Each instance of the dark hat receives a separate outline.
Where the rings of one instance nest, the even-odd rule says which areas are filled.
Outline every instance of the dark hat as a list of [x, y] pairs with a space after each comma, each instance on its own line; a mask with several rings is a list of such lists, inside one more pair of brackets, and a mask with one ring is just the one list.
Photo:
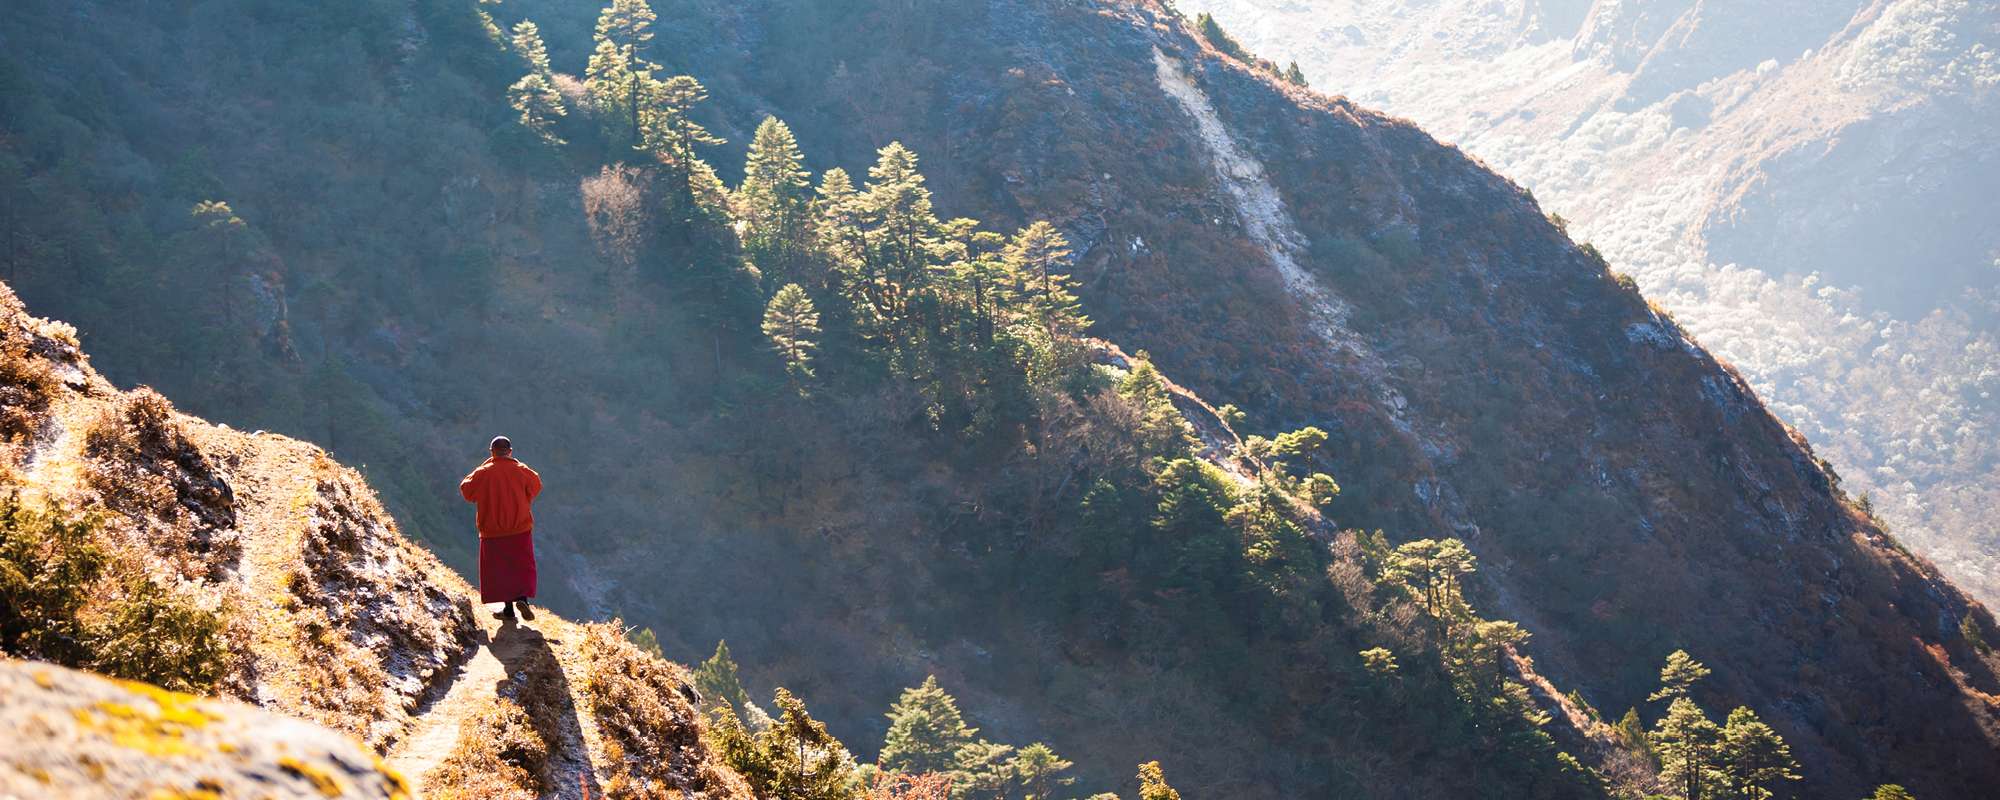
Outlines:
[[511, 440], [505, 436], [496, 436], [491, 440], [490, 447], [491, 450], [512, 450]]

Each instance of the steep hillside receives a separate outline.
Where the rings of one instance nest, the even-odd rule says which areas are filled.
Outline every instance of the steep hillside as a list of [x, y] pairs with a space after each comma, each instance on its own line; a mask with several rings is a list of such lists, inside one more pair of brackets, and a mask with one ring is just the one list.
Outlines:
[[1590, 239], [1718, 354], [1737, 365], [1782, 418], [1802, 429], [1912, 547], [1988, 602], [2000, 595], [1999, 470], [1994, 450], [2000, 407], [1993, 404], [2000, 240], [1994, 184], [2000, 18], [1990, 4], [1925, 0], [1801, 3], [1676, 2], [1646, 5], [1576, 2], [1355, 3], [1342, 1], [1192, 0], [1183, 6], [1213, 13], [1255, 51], [1277, 59], [1297, 58], [1317, 87], [1414, 120], [1527, 186], [1583, 240]]
[[[83, 326], [119, 380], [154, 382], [204, 414], [301, 433], [366, 466], [419, 537], [462, 563], [469, 537], [449, 487], [487, 436], [505, 431], [546, 476], [544, 579], [564, 610], [643, 622], [680, 659], [729, 639], [754, 689], [794, 689], [850, 744], [885, 739], [882, 707], [931, 672], [960, 694], [987, 736], [1049, 744], [1078, 761], [1079, 791], [1128, 787], [1126, 764], [1159, 757], [1193, 796], [1590, 796], [1655, 788], [1650, 765], [1588, 708], [1653, 720], [1661, 660], [1684, 648], [1716, 670], [1693, 694], [1704, 706], [1751, 706], [1793, 742], [1812, 794], [1854, 794], [1896, 780], [1929, 797], [1972, 797], [1997, 776], [1992, 619], [1850, 506], [1803, 441], [1772, 419], [1742, 382], [1559, 231], [1525, 193], [1411, 126], [1275, 81], [1205, 43], [1185, 20], [1152, 3], [997, 0], [987, 3], [661, 2], [650, 56], [705, 83], [712, 99], [655, 121], [638, 154], [618, 96], [584, 80], [596, 9], [564, 3], [386, 3], [284, 16], [253, 2], [217, 1], [119, 14], [92, 4], [21, 3], [7, 9], [8, 60], [12, 226], [35, 247], [18, 280], [24, 297]], [[794, 252], [761, 240], [776, 204], [744, 187], [739, 154], [768, 113], [791, 123], [811, 174], [815, 238]], [[1393, 546], [1462, 537], [1480, 558], [1462, 599], [1422, 601]], [[506, 101], [527, 72], [573, 111], [526, 127]], [[542, 26], [550, 74], [492, 36], [527, 19]], [[735, 143], [708, 147], [687, 121]]]
[[[120, 392], [97, 373], [78, 349], [74, 328], [28, 316], [9, 290], [0, 289], [0, 366], [4, 370], [6, 442], [0, 446], [0, 648], [10, 655], [54, 660], [188, 691], [217, 692], [295, 719], [245, 710], [135, 683], [116, 685], [49, 667], [7, 665], [0, 694], [0, 724], [25, 732], [28, 747], [9, 750], [7, 777], [61, 788], [60, 796], [155, 796], [150, 792], [231, 792], [271, 782], [317, 796], [547, 797], [628, 796], [630, 784], [671, 785], [704, 797], [748, 797], [740, 778], [708, 751], [683, 669], [642, 655], [611, 625], [580, 626], [552, 617], [504, 626], [473, 612], [471, 587], [424, 549], [406, 540], [360, 478], [311, 445], [262, 432], [247, 434], [182, 415], [149, 388]], [[56, 728], [34, 721], [53, 714], [63, 720]]]

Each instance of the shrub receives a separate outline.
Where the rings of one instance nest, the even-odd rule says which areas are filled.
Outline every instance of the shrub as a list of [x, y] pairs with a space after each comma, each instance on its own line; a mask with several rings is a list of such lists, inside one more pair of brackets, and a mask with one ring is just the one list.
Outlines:
[[[229, 668], [229, 653], [220, 616], [193, 603], [177, 591], [157, 585], [133, 564], [120, 563], [100, 545], [100, 522], [93, 517], [71, 518], [27, 508], [12, 494], [0, 503], [0, 649], [9, 654], [99, 671], [115, 677], [146, 681], [179, 691], [203, 691], [212, 688]], [[106, 591], [114, 574], [118, 591]]]
[[47, 409], [58, 384], [58, 380], [48, 362], [33, 355], [27, 341], [11, 336], [0, 341], [0, 440], [18, 441], [34, 433], [39, 427], [39, 414]]

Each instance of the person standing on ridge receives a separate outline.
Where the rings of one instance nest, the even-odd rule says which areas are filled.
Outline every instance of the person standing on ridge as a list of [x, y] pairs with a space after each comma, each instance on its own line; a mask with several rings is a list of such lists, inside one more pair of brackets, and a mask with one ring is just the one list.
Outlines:
[[490, 457], [461, 481], [460, 490], [465, 500], [477, 505], [476, 522], [479, 537], [478, 580], [482, 603], [504, 603], [503, 608], [494, 614], [497, 619], [514, 620], [518, 604], [522, 616], [534, 618], [526, 600], [535, 596], [537, 577], [532, 538], [533, 520], [531, 505], [542, 489], [540, 475], [513, 457], [511, 441], [503, 435], [491, 440]]

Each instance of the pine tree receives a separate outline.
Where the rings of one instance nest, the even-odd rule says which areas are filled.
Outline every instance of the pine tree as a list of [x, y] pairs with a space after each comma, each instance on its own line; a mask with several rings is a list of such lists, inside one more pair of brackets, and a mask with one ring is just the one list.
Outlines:
[[1661, 672], [1662, 688], [1648, 697], [1649, 701], [1686, 697], [1694, 684], [1711, 674], [1710, 670], [1700, 662], [1696, 661], [1684, 650], [1677, 650], [1670, 654]]
[[1252, 60], [1245, 48], [1222, 29], [1220, 25], [1209, 12], [1200, 12], [1197, 17], [1196, 26], [1204, 38], [1219, 51], [1246, 62]]
[[693, 107], [708, 98], [705, 87], [692, 77], [682, 75], [654, 84], [638, 117], [640, 136], [638, 148], [650, 153], [670, 170], [676, 184], [676, 202], [685, 210], [695, 202], [698, 177], [709, 172], [706, 164], [697, 159], [695, 152], [696, 145], [720, 145], [726, 141], [713, 135], [689, 115]]
[[772, 298], [767, 306], [761, 329], [784, 362], [786, 373], [795, 391], [803, 394], [805, 383], [815, 376], [811, 364], [820, 331], [818, 324], [819, 317], [810, 298], [798, 284], [786, 284]]
[[1878, 787], [1870, 797], [1863, 800], [1916, 800], [1913, 795], [1900, 785], [1894, 784], [1886, 784]]
[[1305, 87], [1309, 86], [1307, 79], [1296, 60], [1290, 62], [1284, 73], [1284, 77], [1286, 81], [1296, 86]]
[[960, 749], [972, 743], [977, 730], [967, 726], [953, 698], [941, 688], [933, 674], [921, 686], [905, 690], [887, 714], [890, 724], [878, 762], [886, 769], [908, 773], [947, 772], [958, 768], [957, 755]]
[[518, 121], [545, 142], [555, 145], [562, 145], [564, 141], [553, 132], [554, 118], [567, 115], [561, 96], [554, 88], [546, 74], [532, 71], [509, 87], [508, 94], [510, 104], [519, 114]]
[[1074, 778], [1060, 774], [1074, 766], [1072, 762], [1062, 759], [1046, 744], [1036, 743], [1020, 749], [1009, 762], [1010, 771], [1023, 792], [1024, 800], [1050, 800], [1057, 787], [1066, 786], [1074, 782]]
[[1775, 795], [1771, 788], [1782, 782], [1800, 780], [1798, 765], [1791, 755], [1789, 747], [1776, 732], [1747, 707], [1738, 707], [1729, 714], [1721, 734], [1720, 757], [1730, 787], [1741, 800], [1768, 800]]
[[726, 707], [735, 713], [746, 713], [750, 698], [740, 680], [738, 665], [733, 660], [725, 641], [719, 641], [713, 656], [698, 665], [693, 674], [693, 685], [704, 701], [706, 707], [713, 710]]
[[1074, 279], [1061, 270], [1071, 254], [1066, 239], [1047, 221], [1037, 221], [1016, 234], [1005, 251], [1005, 262], [1023, 299], [1024, 310], [1052, 342], [1073, 340], [1090, 324], [1073, 289]]
[[811, 249], [811, 216], [812, 194], [808, 171], [803, 166], [804, 157], [790, 128], [776, 117], [767, 117], [758, 127], [747, 156], [743, 181], [735, 195], [739, 217], [745, 225], [744, 246], [752, 261], [763, 269], [772, 286], [802, 279], [800, 268]]
[[1716, 767], [1716, 754], [1720, 732], [1717, 727], [1693, 701], [1684, 696], [1674, 698], [1666, 715], [1656, 725], [1650, 737], [1650, 743], [1661, 763], [1660, 779], [1669, 789], [1684, 800], [1712, 800], [1710, 790], [1722, 786], [1727, 779]]
[[538, 74], [547, 77], [551, 75], [551, 66], [544, 41], [536, 24], [529, 20], [523, 20], [514, 26], [511, 41], [516, 53], [528, 63], [532, 74]]
[[1139, 765], [1138, 779], [1140, 783], [1139, 800], [1181, 800], [1180, 794], [1165, 782], [1160, 762], [1154, 761]]
[[1006, 800], [1015, 781], [1010, 757], [1014, 752], [1013, 746], [980, 740], [960, 746], [953, 755], [954, 767], [948, 774], [952, 781], [952, 800]]
[[863, 230], [859, 260], [847, 282], [853, 303], [893, 348], [912, 337], [913, 299], [930, 288], [933, 249], [938, 245], [939, 226], [923, 176], [917, 169], [917, 155], [896, 141], [878, 151], [878, 161], [869, 171], [869, 185], [859, 200]]
[[747, 732], [732, 714], [718, 718], [715, 733], [724, 761], [744, 777], [758, 796], [783, 800], [852, 800], [857, 777], [852, 758], [842, 745], [827, 732], [823, 724], [811, 718], [803, 702], [780, 687], [774, 701], [782, 716], [766, 729], [754, 734]]
[[1140, 458], [1145, 461], [1157, 458], [1172, 459], [1182, 457], [1197, 445], [1191, 426], [1173, 405], [1172, 396], [1164, 380], [1145, 353], [1141, 351], [1133, 360], [1132, 368], [1117, 386], [1118, 393], [1136, 412], [1132, 431], [1137, 440]]
[[1476, 559], [1459, 539], [1447, 538], [1417, 540], [1400, 545], [1390, 558], [1383, 579], [1388, 583], [1404, 586], [1415, 596], [1433, 621], [1440, 641], [1445, 641], [1452, 627], [1462, 615], [1458, 611], [1463, 605], [1460, 588], [1460, 579], [1476, 571]]
[[601, 118], [621, 117], [628, 120], [626, 141], [640, 141], [642, 100], [654, 92], [656, 65], [646, 59], [656, 15], [645, 0], [612, 0], [611, 5], [602, 10], [596, 24], [594, 50], [586, 69], [586, 89]]

